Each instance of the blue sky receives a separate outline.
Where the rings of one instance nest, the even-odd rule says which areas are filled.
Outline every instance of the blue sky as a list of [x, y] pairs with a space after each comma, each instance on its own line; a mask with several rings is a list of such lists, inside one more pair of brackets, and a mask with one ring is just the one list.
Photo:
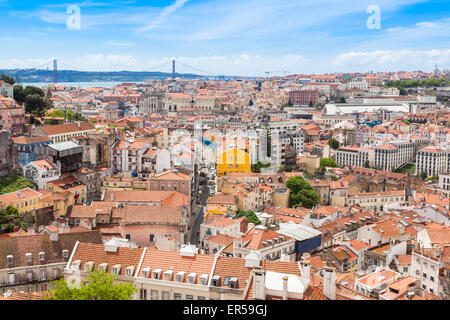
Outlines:
[[[431, 71], [436, 63], [441, 68], [450, 68], [450, 1], [446, 0], [252, 0], [190, 0], [116, 1], [88, 0], [81, 2], [0, 0], [1, 34], [0, 68], [35, 67], [55, 58], [83, 70], [146, 70], [169, 61], [173, 58], [185, 64], [218, 74], [260, 76], [266, 71], [288, 71], [292, 73], [308, 73], [416, 70]], [[75, 4], [81, 9], [81, 30], [70, 30], [66, 23], [69, 15], [66, 8]], [[381, 29], [368, 29], [366, 22], [370, 15], [365, 10], [371, 5], [379, 6], [381, 14]], [[178, 72], [191, 72], [185, 67], [179, 66]], [[160, 71], [170, 71], [168, 63]]]

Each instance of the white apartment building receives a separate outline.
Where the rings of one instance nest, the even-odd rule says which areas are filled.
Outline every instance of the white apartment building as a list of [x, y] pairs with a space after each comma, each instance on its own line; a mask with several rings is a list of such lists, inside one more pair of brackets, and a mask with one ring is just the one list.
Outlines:
[[411, 142], [396, 142], [394, 143], [375, 147], [375, 166], [381, 170], [386, 171], [391, 171], [396, 169], [406, 163], [414, 161], [415, 151], [415, 144]]
[[449, 153], [445, 150], [438, 147], [433, 146], [429, 146], [419, 150], [417, 154], [416, 165], [416, 174], [420, 174], [423, 172], [427, 173], [428, 176], [437, 176], [448, 171], [448, 163]]
[[367, 82], [363, 80], [364, 81], [353, 81], [346, 83], [346, 90], [351, 90], [349, 89], [356, 88], [365, 91], [367, 91], [369, 86]]
[[139, 173], [143, 171], [143, 162], [144, 155], [147, 150], [152, 148], [151, 144], [145, 141], [140, 141], [130, 140], [128, 141], [119, 141], [113, 145], [112, 150], [112, 166], [114, 171], [121, 172], [135, 172]]
[[449, 264], [448, 258], [444, 251], [450, 251], [446, 248], [438, 248], [434, 249], [431, 249], [420, 252], [413, 251], [412, 256], [411, 275], [420, 280], [420, 285], [423, 290], [428, 292], [432, 294], [439, 295], [439, 270]]
[[58, 167], [47, 160], [41, 160], [39, 161], [35, 161], [30, 163], [23, 168], [24, 176], [32, 181], [38, 185], [38, 189], [46, 189], [47, 182], [54, 181], [60, 179], [61, 173]]
[[450, 174], [443, 174], [439, 175], [439, 188], [442, 193], [446, 196], [449, 197], [450, 195]]
[[368, 161], [369, 166], [373, 166], [375, 161], [375, 153], [374, 149], [370, 148], [350, 147], [340, 147], [336, 152], [336, 163], [344, 167], [364, 167], [367, 161]]

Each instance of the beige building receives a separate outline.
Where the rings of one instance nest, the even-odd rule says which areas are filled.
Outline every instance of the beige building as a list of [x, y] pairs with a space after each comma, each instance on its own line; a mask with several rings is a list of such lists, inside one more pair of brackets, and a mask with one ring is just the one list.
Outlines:
[[46, 125], [42, 127], [37, 127], [33, 129], [34, 133], [38, 135], [43, 135], [47, 136], [52, 139], [54, 143], [66, 142], [70, 140], [75, 137], [86, 136], [90, 133], [96, 132], [96, 128], [88, 122], [78, 122], [76, 123], [69, 123], [57, 125]]
[[404, 204], [406, 201], [406, 197], [405, 190], [397, 190], [399, 191], [379, 192], [358, 193], [348, 194], [348, 205], [357, 204], [366, 210], [371, 211], [383, 211], [385, 205], [398, 204]]
[[[219, 255], [206, 255], [198, 254], [196, 248], [192, 246], [183, 246], [179, 252], [164, 251], [151, 248], [126, 248], [110, 242], [104, 245], [81, 243], [76, 244], [74, 249], [65, 269], [65, 279], [79, 278], [86, 279], [90, 272], [100, 270], [117, 275], [117, 281], [134, 283], [139, 292], [133, 297], [137, 300], [221, 300], [266, 299], [271, 297], [307, 298], [310, 272], [308, 263], [300, 265], [296, 262], [263, 261], [255, 254], [250, 255], [245, 259], [226, 257]], [[283, 292], [283, 277], [289, 277], [290, 281], [298, 283], [303, 282], [298, 293], [291, 285]]]

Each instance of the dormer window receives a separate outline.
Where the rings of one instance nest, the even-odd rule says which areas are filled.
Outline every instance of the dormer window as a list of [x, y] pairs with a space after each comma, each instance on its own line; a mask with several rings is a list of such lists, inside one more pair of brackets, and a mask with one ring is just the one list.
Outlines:
[[[105, 272], [107, 272], [108, 264], [109, 263], [103, 263], [98, 266], [98, 271]], [[114, 274], [114, 269], [113, 272]]]
[[93, 271], [94, 263], [93, 261], [90, 261], [86, 263], [85, 266], [85, 272], [91, 272]]
[[209, 275], [207, 274], [202, 274], [200, 277], [200, 283], [201, 285], [205, 285], [206, 286], [208, 282]]
[[128, 266], [126, 269], [126, 276], [128, 277], [132, 277], [134, 273], [135, 267], [136, 266]]
[[236, 277], [231, 277], [230, 281], [229, 282], [229, 287], [235, 289], [239, 288], [238, 287], [238, 278]]
[[212, 282], [212, 286], [219, 287], [220, 285], [220, 277], [221, 279], [220, 275], [215, 275], [214, 277], [213, 275]]
[[112, 268], [112, 273], [115, 275], [119, 275], [121, 271], [121, 266], [119, 263], [118, 265], [114, 265]]
[[188, 277], [188, 282], [191, 284], [195, 284], [197, 275], [195, 272], [193, 272], [189, 274]]
[[166, 270], [168, 271], [164, 272], [164, 280], [169, 281], [171, 281], [172, 280], [173, 272], [172, 270]]
[[184, 282], [185, 272], [183, 271], [181, 271], [177, 273], [176, 277], [176, 281], [179, 282]]
[[161, 276], [161, 274], [162, 270], [160, 269], [156, 269], [153, 273], [153, 278], [159, 280], [160, 280]]
[[151, 270], [151, 268], [144, 268], [142, 271], [142, 276], [145, 278], [149, 278]]
[[72, 270], [79, 270], [81, 264], [81, 260], [77, 260], [73, 262], [72, 265]]

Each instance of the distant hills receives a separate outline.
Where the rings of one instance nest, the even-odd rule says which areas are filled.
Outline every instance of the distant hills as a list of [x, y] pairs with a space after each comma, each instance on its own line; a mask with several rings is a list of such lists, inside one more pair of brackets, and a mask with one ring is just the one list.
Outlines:
[[[142, 82], [149, 79], [161, 80], [172, 78], [172, 73], [156, 72], [145, 72], [129, 71], [107, 72], [85, 71], [79, 71], [59, 70], [57, 75], [58, 79], [58, 82]], [[20, 69], [0, 69], [0, 74], [5, 74], [14, 77], [15, 79], [19, 78], [20, 82], [25, 83], [53, 82], [53, 70]], [[218, 79], [223, 80], [234, 79], [234, 77], [220, 76], [204, 76], [193, 74], [181, 74], [177, 73], [174, 75], [178, 78], [191, 79]]]

